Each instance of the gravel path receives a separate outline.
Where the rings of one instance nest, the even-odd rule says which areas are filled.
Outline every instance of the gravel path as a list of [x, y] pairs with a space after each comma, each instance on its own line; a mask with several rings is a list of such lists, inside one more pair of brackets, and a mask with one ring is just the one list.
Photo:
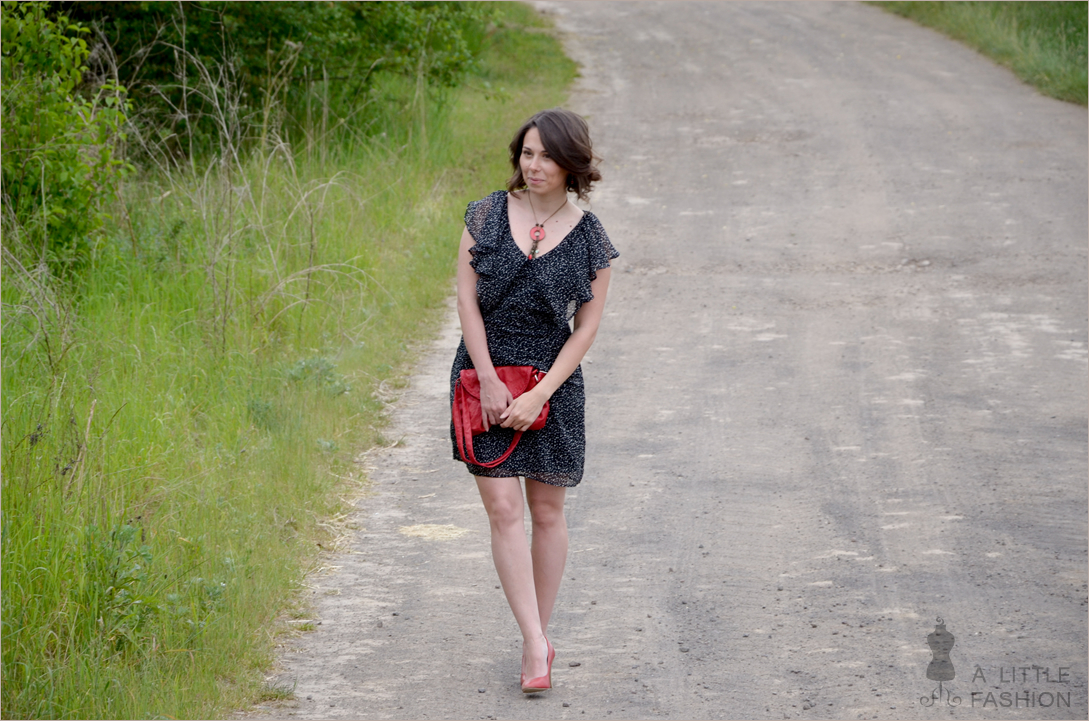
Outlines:
[[[1087, 162], [1087, 110], [1042, 97], [971, 50], [870, 6], [844, 3], [594, 3], [538, 3], [556, 21], [584, 73], [570, 105], [590, 118], [606, 176], [592, 203], [621, 252], [601, 333], [584, 366], [589, 400], [587, 476], [569, 496], [571, 555], [551, 634], [557, 649], [554, 691], [524, 698], [517, 686], [521, 642], [490, 562], [487, 522], [470, 476], [448, 457], [446, 378], [459, 332], [454, 315], [399, 403], [391, 435], [403, 444], [370, 456], [374, 492], [359, 502], [350, 552], [331, 560], [335, 570], [313, 579], [318, 628], [285, 648], [276, 682], [296, 684], [296, 700], [256, 710], [267, 718], [1086, 718], [1087, 710]], [[928, 638], [940, 616], [957, 640], [950, 654], [956, 679], [942, 683], [936, 708], [920, 704], [939, 684], [927, 678]]]

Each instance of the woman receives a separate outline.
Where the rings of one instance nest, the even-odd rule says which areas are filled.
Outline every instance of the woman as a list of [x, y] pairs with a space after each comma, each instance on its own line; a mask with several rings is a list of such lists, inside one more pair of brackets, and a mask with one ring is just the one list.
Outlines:
[[[458, 258], [458, 310], [463, 332], [451, 374], [452, 395], [462, 369], [475, 368], [479, 379], [481, 409], [486, 432], [472, 439], [477, 462], [500, 458], [517, 431], [526, 431], [509, 457], [493, 469], [465, 462], [475, 479], [490, 521], [493, 559], [507, 599], [523, 636], [521, 687], [526, 694], [551, 689], [551, 667], [555, 652], [545, 635], [565, 566], [568, 542], [564, 510], [565, 490], [581, 481], [584, 451], [584, 394], [580, 362], [594, 340], [602, 314], [610, 277], [609, 260], [618, 256], [597, 218], [569, 201], [569, 192], [585, 201], [593, 182], [600, 180], [585, 120], [568, 110], [552, 109], [535, 114], [519, 129], [509, 147], [513, 173], [504, 190], [468, 205]], [[495, 373], [498, 366], [532, 366], [546, 372], [539, 384], [516, 399]], [[523, 497], [519, 477], [525, 477], [525, 494], [532, 517], [532, 548], [527, 542], [523, 523]], [[543, 429], [527, 431], [548, 400], [550, 409]], [[455, 439], [454, 458], [461, 460]]]

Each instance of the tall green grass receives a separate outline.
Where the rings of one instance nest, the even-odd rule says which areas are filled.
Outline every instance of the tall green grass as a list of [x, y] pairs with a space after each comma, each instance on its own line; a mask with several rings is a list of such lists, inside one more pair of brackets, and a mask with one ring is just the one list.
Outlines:
[[875, 2], [878, 6], [940, 31], [974, 48], [1013, 71], [1017, 76], [1049, 96], [1083, 105], [1087, 105], [1087, 67], [1089, 63], [1087, 44], [1087, 2]]
[[306, 612], [293, 599], [322, 549], [336, 544], [348, 502], [366, 483], [357, 454], [383, 439], [383, 408], [402, 379], [414, 345], [432, 333], [449, 292], [465, 203], [501, 186], [508, 172], [505, 147], [514, 128], [535, 110], [561, 103], [575, 69], [532, 11], [520, 4], [498, 3], [478, 71], [441, 99], [405, 81], [390, 80], [385, 133], [371, 140], [313, 130], [297, 147], [272, 139], [250, 154], [195, 167], [165, 164], [127, 182], [106, 242], [82, 275], [63, 281], [6, 253], [3, 278], [2, 413], [2, 713], [7, 718], [213, 718], [257, 700], [290, 695], [290, 689], [267, 689], [261, 672], [272, 662], [275, 638]]

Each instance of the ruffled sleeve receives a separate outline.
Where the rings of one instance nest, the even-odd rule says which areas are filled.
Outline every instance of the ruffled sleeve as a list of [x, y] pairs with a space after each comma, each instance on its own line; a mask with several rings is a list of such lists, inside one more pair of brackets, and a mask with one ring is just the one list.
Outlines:
[[598, 270], [610, 267], [610, 261], [618, 257], [619, 253], [612, 244], [605, 230], [599, 220], [592, 213], [588, 213], [589, 217], [587, 227], [588, 241], [587, 239], [589, 268], [589, 281], [596, 280]]
[[568, 321], [583, 304], [593, 299], [591, 282], [596, 280], [598, 270], [610, 267], [612, 259], [618, 258], [619, 253], [612, 244], [603, 226], [594, 214], [587, 211], [584, 226], [585, 271], [578, 274], [574, 286], [574, 297], [565, 309], [565, 316]]
[[498, 216], [499, 202], [502, 191], [498, 191], [486, 197], [468, 204], [465, 215], [465, 225], [476, 244], [469, 251], [473, 257], [469, 264], [482, 276], [493, 270], [500, 240], [501, 224]]
[[508, 230], [506, 191], [497, 191], [482, 199], [468, 203], [465, 215], [465, 225], [475, 243], [468, 251], [473, 257], [470, 264], [480, 277], [477, 283], [478, 300], [481, 310], [486, 313], [501, 301], [520, 263], [512, 261], [525, 260], [518, 251], [518, 258], [504, 258], [512, 249], [513, 244], [505, 242]]

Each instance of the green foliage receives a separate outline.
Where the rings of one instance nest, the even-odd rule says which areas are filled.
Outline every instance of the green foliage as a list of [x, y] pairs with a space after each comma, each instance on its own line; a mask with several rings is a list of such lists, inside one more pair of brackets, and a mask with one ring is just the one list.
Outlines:
[[106, 211], [128, 166], [117, 155], [117, 144], [122, 141], [126, 106], [123, 87], [106, 82], [84, 95], [75, 92], [82, 80], [89, 51], [85, 37], [90, 31], [60, 15], [55, 21], [45, 17], [43, 2], [2, 3], [2, 192], [5, 248], [22, 247], [16, 254], [28, 262], [27, 249], [35, 259], [46, 258], [56, 266], [83, 262], [108, 216]]
[[209, 140], [219, 133], [214, 115], [222, 111], [223, 98], [213, 98], [202, 68], [222, 73], [232, 87], [223, 88], [242, 117], [261, 117], [260, 126], [281, 120], [267, 117], [270, 100], [281, 100], [291, 126], [298, 132], [306, 125], [305, 109], [320, 103], [324, 112], [364, 133], [380, 115], [381, 94], [376, 82], [383, 74], [423, 79], [424, 88], [452, 87], [474, 66], [490, 11], [481, 3], [443, 2], [225, 2], [198, 0], [184, 3], [83, 1], [51, 3], [76, 19], [99, 26], [117, 58], [115, 69], [121, 82], [129, 88], [141, 118], [155, 127], [161, 137], [171, 137], [180, 153], [211, 146]]
[[939, 30], [967, 44], [1012, 70], [1022, 79], [1046, 94], [1066, 101], [1086, 105], [1089, 85], [1089, 45], [1087, 39], [1089, 24], [1089, 4], [1083, 1], [1067, 2], [1019, 2], [881, 2], [873, 3], [890, 11]]
[[80, 607], [84, 608], [88, 617], [96, 620], [101, 628], [93, 629], [92, 636], [99, 637], [117, 650], [138, 642], [138, 636], [152, 616], [159, 611], [158, 599], [147, 588], [152, 557], [149, 546], [136, 544], [139, 528], [126, 524], [118, 525], [108, 531], [91, 524], [75, 532], [69, 547], [81, 551], [82, 571], [72, 600]]
[[[453, 88], [409, 70], [374, 74], [369, 105], [375, 131], [368, 136], [322, 132], [322, 105], [299, 127], [307, 142], [290, 144], [273, 137], [243, 153], [236, 141], [262, 133], [263, 106], [235, 136], [209, 138], [224, 154], [203, 163], [150, 166], [125, 178], [90, 262], [62, 282], [4, 257], [0, 467], [2, 517], [0, 579], [3, 671], [0, 716], [14, 718], [220, 718], [253, 701], [285, 699], [290, 692], [265, 685], [280, 617], [337, 533], [337, 520], [365, 482], [357, 454], [382, 440], [383, 411], [418, 342], [429, 337], [448, 297], [465, 203], [501, 186], [508, 172], [505, 148], [512, 130], [536, 109], [559, 104], [576, 70], [530, 8], [518, 2], [472, 10], [495, 19], [494, 27], [477, 29], [477, 65]], [[282, 112], [287, 92], [270, 98], [270, 113]]]
[[311, 383], [332, 395], [339, 395], [350, 391], [350, 387], [336, 371], [336, 364], [323, 357], [316, 357], [299, 361], [288, 370], [286, 375], [289, 381], [296, 383], [305, 382]]

